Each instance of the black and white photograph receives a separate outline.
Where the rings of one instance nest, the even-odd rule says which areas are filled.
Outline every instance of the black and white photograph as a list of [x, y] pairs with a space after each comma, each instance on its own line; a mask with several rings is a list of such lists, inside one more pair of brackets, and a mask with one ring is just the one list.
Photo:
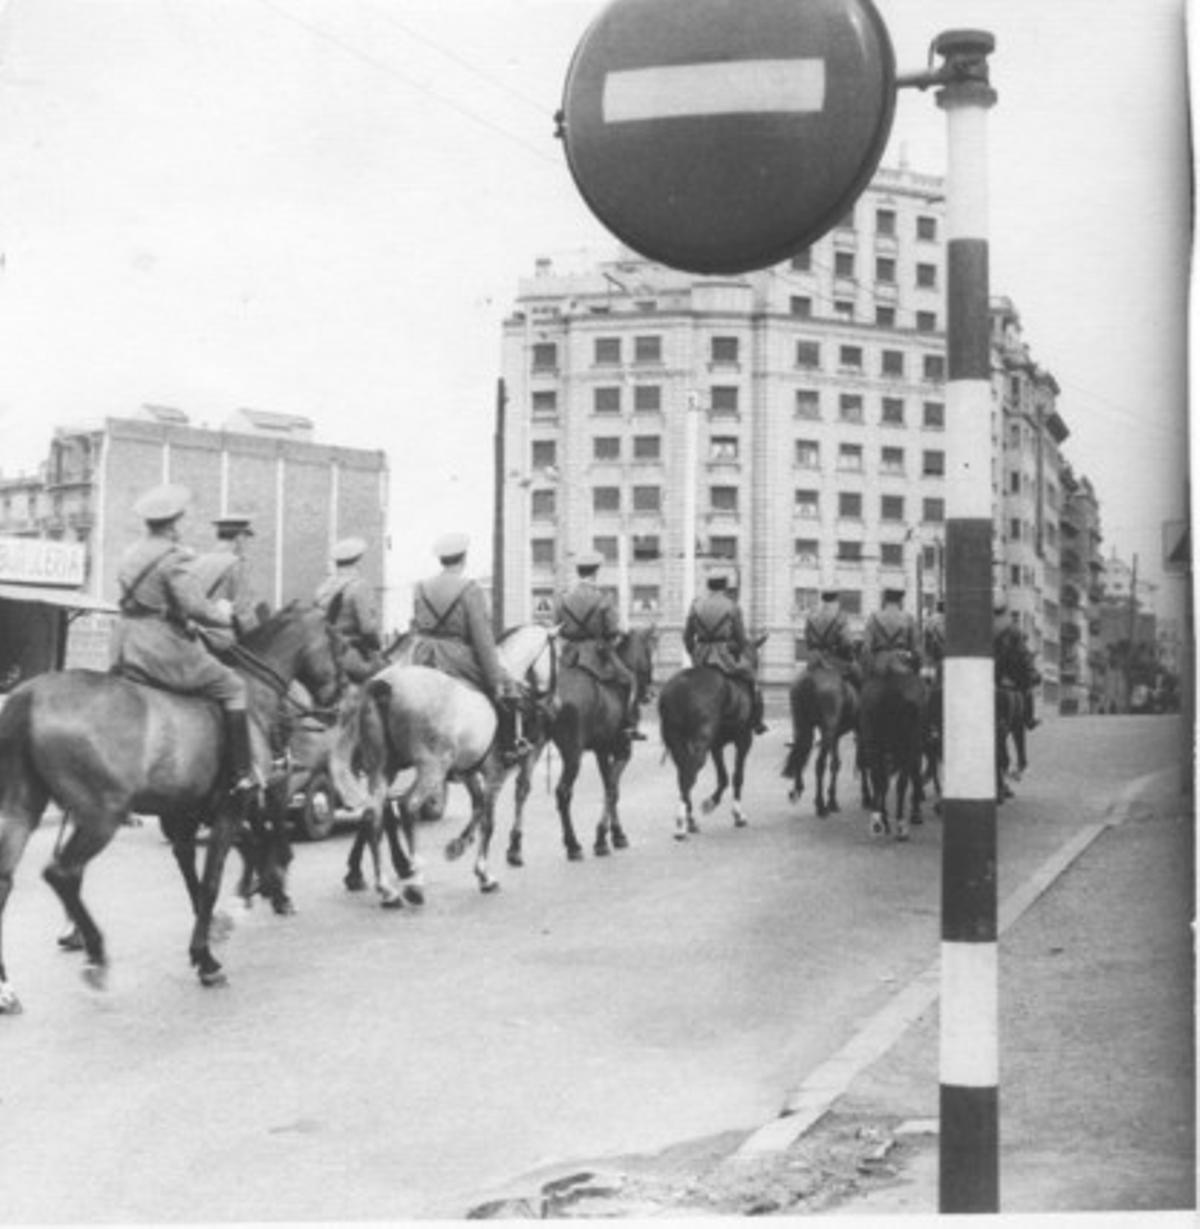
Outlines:
[[985, 1213], [1004, 1224], [1186, 1225], [1196, 1217], [1195, 714], [1189, 357], [1194, 193], [1190, 75], [1200, 38], [1183, 0], [0, 0], [0, 1223], [10, 1226], [759, 1218], [916, 1226]]

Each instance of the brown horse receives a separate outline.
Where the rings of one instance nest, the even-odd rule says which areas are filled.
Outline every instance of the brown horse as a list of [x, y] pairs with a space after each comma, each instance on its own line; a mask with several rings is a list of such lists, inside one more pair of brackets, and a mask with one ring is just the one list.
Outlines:
[[[220, 985], [225, 977], [210, 948], [210, 930], [227, 854], [234, 839], [239, 819], [222, 767], [223, 724], [220, 709], [209, 701], [135, 683], [123, 677], [81, 669], [39, 675], [12, 691], [0, 715], [0, 935], [4, 909], [23, 850], [51, 799], [70, 815], [70, 831], [43, 873], [84, 941], [87, 980], [102, 987], [108, 959], [103, 936], [80, 897], [86, 865], [103, 850], [132, 813], [159, 815], [184, 879], [196, 915], [188, 954], [203, 985]], [[272, 735], [287, 718], [286, 690], [293, 678], [302, 682], [320, 705], [334, 701], [343, 681], [333, 636], [320, 610], [292, 605], [246, 635], [233, 663], [246, 679], [256, 764], [261, 778], [271, 783], [269, 808], [286, 802], [272, 780]], [[0, 945], [0, 1012], [18, 1012], [21, 1005], [7, 978]], [[212, 826], [202, 879], [195, 868], [197, 829], [206, 816]], [[284, 871], [270, 855], [274, 843], [255, 845], [263, 861], [259, 877], [278, 880]]]
[[[793, 742], [782, 774], [794, 781], [788, 800], [798, 802], [803, 792], [803, 776], [812, 748], [815, 735], [819, 735], [819, 746], [815, 766], [815, 804], [818, 817], [838, 812], [837, 781], [840, 766], [839, 743], [843, 736], [857, 730], [859, 707], [858, 692], [837, 668], [815, 660], [794, 679], [789, 695], [793, 734]], [[828, 795], [825, 790], [826, 770], [829, 774]]]
[[[735, 748], [732, 807], [735, 827], [747, 825], [741, 802], [745, 763], [754, 738], [752, 691], [748, 681], [732, 677], [711, 665], [681, 669], [664, 684], [658, 700], [661, 738], [675, 765], [679, 796], [675, 833], [677, 841], [699, 832], [690, 795], [703, 765], [710, 755], [718, 778], [715, 792], [700, 804], [705, 815], [712, 812], [719, 804], [731, 781], [724, 762], [724, 748], [731, 743]], [[757, 671], [758, 651], [767, 638], [763, 635], [752, 640], [748, 646], [747, 663], [753, 673]]]
[[[870, 829], [873, 836], [883, 835], [893, 830], [888, 813], [888, 795], [892, 776], [896, 778], [895, 840], [908, 841], [911, 824], [920, 824], [922, 793], [921, 778], [926, 722], [927, 699], [925, 682], [917, 673], [889, 667], [883, 674], [869, 674], [863, 684], [859, 729], [861, 755], [872, 814]], [[911, 789], [910, 815], [904, 813], [906, 796]]]
[[[604, 805], [593, 848], [596, 856], [608, 856], [611, 847], [624, 850], [629, 843], [618, 816], [619, 782], [632, 754], [632, 743], [622, 732], [625, 721], [625, 706], [619, 689], [612, 683], [600, 680], [583, 666], [562, 664], [559, 671], [556, 713], [541, 733], [542, 742], [552, 740], [563, 762], [555, 793], [564, 846], [569, 860], [576, 861], [584, 857], [570, 817], [573, 790], [585, 753], [592, 752], [604, 787]], [[613, 649], [635, 678], [636, 701], [639, 706], [649, 698], [658, 629], [652, 626], [623, 632]], [[509, 866], [522, 866], [523, 807], [530, 791], [532, 771], [537, 758], [535, 754], [521, 763], [516, 784], [516, 813], [507, 853]]]

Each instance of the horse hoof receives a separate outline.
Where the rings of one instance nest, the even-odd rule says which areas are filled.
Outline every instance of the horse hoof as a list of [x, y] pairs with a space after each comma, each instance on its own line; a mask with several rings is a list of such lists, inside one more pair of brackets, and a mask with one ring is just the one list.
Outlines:
[[923, 825], [924, 821], [923, 816], [918, 813], [911, 818], [911, 825], [916, 826]]
[[0, 983], [0, 1015], [14, 1015], [23, 1013], [23, 1007], [14, 990], [6, 983]]
[[687, 837], [687, 830], [677, 829], [673, 834], [676, 841], [683, 842]]
[[608, 857], [611, 851], [607, 844], [598, 842], [594, 847], [593, 852], [596, 857]]
[[570, 846], [566, 851], [568, 860], [574, 862], [584, 861], [584, 855], [582, 849], [577, 846]]
[[712, 813], [715, 809], [717, 804], [712, 798], [703, 800], [701, 804], [701, 812], [707, 815]]
[[877, 837], [885, 835], [887, 831], [887, 824], [883, 817], [877, 814], [872, 816], [870, 824], [870, 834]]
[[219, 969], [202, 972], [198, 974], [201, 985], [207, 988], [224, 988], [228, 986], [228, 979], [224, 971]]
[[799, 791], [793, 789], [788, 792], [788, 800], [790, 804], [796, 804], [800, 799], [801, 795]]
[[96, 991], [104, 991], [107, 987], [107, 965], [89, 962], [82, 970], [82, 977], [85, 983], [92, 989]]
[[897, 831], [895, 835], [895, 840], [898, 842], [907, 842], [910, 838], [910, 834], [906, 831]]
[[410, 906], [419, 907], [425, 905], [426, 899], [422, 888], [414, 884], [409, 884], [402, 887], [401, 897], [404, 902]]
[[700, 830], [698, 824], [693, 820], [689, 820], [687, 829], [689, 834], [699, 834]]
[[345, 875], [343, 882], [347, 890], [353, 892], [358, 892], [366, 889], [366, 880], [360, 872], [350, 872]]
[[507, 864], [511, 867], [516, 868], [523, 868], [524, 864], [523, 859], [520, 853], [511, 850], [506, 857]]
[[827, 807], [827, 813], [834, 814], [840, 813], [840, 806], [835, 802], [830, 802]]
[[827, 807], [819, 806], [815, 810], [818, 818], [826, 818], [829, 812]]
[[85, 946], [83, 939], [77, 928], [73, 927], [57, 938], [57, 945], [60, 950], [66, 952], [76, 952], [84, 950]]
[[483, 894], [492, 894], [499, 891], [501, 885], [498, 881], [491, 879], [480, 881], [480, 889]]
[[612, 840], [613, 847], [618, 850], [623, 850], [629, 847], [629, 840], [623, 832], [618, 831], [613, 833]]
[[278, 916], [294, 916], [297, 911], [293, 901], [288, 897], [283, 897], [272, 902], [272, 906], [274, 913]]
[[447, 843], [444, 850], [445, 858], [449, 861], [454, 861], [460, 858], [464, 852], [465, 846], [461, 840], [456, 839]]
[[212, 916], [209, 928], [209, 940], [213, 943], [222, 943], [227, 941], [235, 929], [235, 924], [231, 915], [223, 912], [218, 912]]

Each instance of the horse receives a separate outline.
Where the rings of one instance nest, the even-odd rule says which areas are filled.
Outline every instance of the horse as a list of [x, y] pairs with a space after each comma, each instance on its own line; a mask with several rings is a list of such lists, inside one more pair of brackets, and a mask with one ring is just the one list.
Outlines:
[[[815, 767], [815, 802], [817, 815], [822, 818], [839, 811], [836, 789], [840, 766], [839, 743], [843, 736], [858, 729], [859, 693], [836, 667], [815, 659], [794, 680], [789, 692], [793, 742], [782, 774], [794, 781], [788, 801], [798, 802], [803, 792], [803, 776], [812, 748], [815, 733], [819, 733], [820, 740]], [[829, 770], [829, 790], [825, 793], [825, 775]]]
[[925, 673], [927, 702], [923, 735], [923, 770], [921, 775], [922, 783], [930, 783], [936, 796], [933, 804], [935, 812], [941, 812], [942, 786], [941, 770], [944, 756], [943, 701], [943, 688], [941, 678], [932, 671]]
[[[675, 765], [679, 798], [674, 836], [678, 841], [698, 832], [690, 794], [707, 757], [711, 756], [717, 776], [716, 791], [700, 805], [706, 815], [718, 807], [730, 780], [724, 761], [724, 747], [732, 742], [735, 749], [732, 808], [735, 828], [747, 825], [741, 802], [745, 763], [754, 738], [751, 685], [748, 681], [730, 676], [714, 666], [684, 667], [663, 684], [658, 703], [661, 738]], [[767, 638], [765, 634], [749, 641], [745, 658], [753, 673], [757, 671], [758, 651]]]
[[[618, 686], [601, 680], [582, 664], [562, 664], [559, 671], [556, 711], [542, 737], [552, 740], [563, 761], [555, 793], [563, 840], [568, 860], [577, 861], [584, 857], [571, 818], [572, 792], [586, 751], [593, 753], [603, 786], [604, 804], [593, 847], [595, 856], [609, 856], [611, 846], [617, 850], [628, 847], [628, 839], [619, 821], [618, 808], [620, 779], [633, 753], [629, 737], [623, 733], [626, 709]], [[655, 626], [622, 632], [612, 649], [635, 677], [635, 699], [639, 706], [648, 699], [653, 673], [653, 660], [658, 634]], [[523, 807], [528, 796], [534, 759], [521, 763], [516, 785], [517, 808], [507, 852], [509, 866], [522, 866]]]
[[[895, 838], [899, 841], [909, 840], [910, 826], [921, 823], [921, 773], [927, 702], [925, 682], [918, 673], [889, 665], [880, 673], [868, 672], [862, 689], [859, 728], [860, 747], [871, 814], [870, 830], [872, 835], [881, 836], [891, 831], [887, 805], [889, 784], [894, 773], [896, 779], [896, 807]], [[904, 814], [906, 795], [911, 788], [910, 816]]]
[[[70, 830], [43, 873], [84, 941], [86, 979], [98, 989], [105, 985], [108, 960], [104, 937], [80, 897], [84, 870], [134, 812], [159, 816], [193, 906], [194, 923], [188, 954], [203, 986], [224, 985], [226, 975], [211, 953], [211, 928], [227, 854], [237, 832], [237, 804], [230, 798], [222, 765], [223, 721], [219, 706], [205, 699], [177, 694], [119, 676], [84, 669], [36, 675], [11, 693], [0, 715], [0, 935], [4, 910], [24, 848], [51, 799], [70, 817]], [[343, 683], [335, 637], [318, 608], [291, 605], [248, 633], [233, 654], [232, 664], [246, 678], [254, 750], [270, 811], [286, 805], [278, 779], [261, 767], [270, 764], [272, 737], [285, 719], [285, 695], [292, 679], [301, 681], [320, 705], [333, 702]], [[259, 877], [278, 886], [284, 872], [275, 842], [258, 843]], [[17, 1013], [22, 1006], [7, 978], [0, 946], [0, 1012]], [[211, 828], [202, 878], [195, 867], [197, 829], [207, 817]]]
[[[494, 802], [513, 766], [504, 762], [496, 743], [497, 717], [492, 702], [475, 687], [442, 671], [425, 666], [395, 662], [368, 680], [357, 703], [345, 717], [334, 760], [345, 766], [356, 756], [365, 775], [366, 806], [360, 824], [372, 860], [376, 890], [386, 907], [424, 902], [415, 861], [414, 825], [417, 817], [434, 818], [442, 814], [448, 782], [461, 781], [472, 798], [472, 814], [464, 830], [446, 845], [445, 854], [450, 861], [462, 856], [478, 832], [479, 844], [474, 869], [481, 891], [491, 893], [500, 887], [489, 871], [487, 859], [494, 827]], [[551, 702], [557, 683], [556, 629], [533, 624], [508, 630], [497, 642], [498, 657], [510, 676], [522, 682], [527, 698], [537, 705]], [[395, 805], [399, 839], [390, 852], [400, 862], [401, 890], [384, 881], [379, 852], [379, 839], [389, 823], [387, 810]], [[392, 804], [388, 793], [399, 772], [414, 769], [414, 780]]]
[[996, 800], [998, 804], [1014, 796], [1007, 780], [1011, 764], [1008, 751], [1008, 742], [1011, 737], [1018, 750], [1020, 767], [1024, 768], [1025, 698], [1019, 690], [1010, 684], [997, 682], [994, 689], [995, 735], [995, 762]]

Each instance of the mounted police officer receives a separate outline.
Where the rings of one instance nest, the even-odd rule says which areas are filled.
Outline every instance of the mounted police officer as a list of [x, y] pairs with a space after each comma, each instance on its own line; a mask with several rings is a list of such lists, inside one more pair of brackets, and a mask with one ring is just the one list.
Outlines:
[[616, 653], [615, 642], [621, 634], [619, 613], [609, 594], [597, 584], [598, 572], [603, 560], [598, 552], [584, 552], [576, 561], [577, 580], [554, 600], [553, 621], [560, 625], [560, 637], [563, 642], [562, 665], [580, 667], [602, 683], [615, 683], [621, 692], [625, 711], [625, 726], [622, 733], [630, 739], [645, 739], [638, 729], [637, 685], [634, 674]]
[[752, 667], [747, 659], [748, 639], [741, 610], [728, 589], [728, 577], [723, 573], [712, 573], [707, 580], [707, 593], [694, 600], [686, 618], [683, 636], [684, 645], [695, 666], [712, 666], [731, 677], [745, 681], [750, 685], [752, 700], [752, 717], [755, 733], [764, 734], [767, 728], [763, 719], [763, 701]]
[[497, 709], [499, 751], [506, 764], [515, 763], [531, 747], [518, 732], [520, 691], [499, 660], [484, 593], [478, 583], [464, 574], [469, 540], [466, 534], [447, 533], [435, 541], [434, 552], [441, 565], [441, 573], [418, 583], [414, 592], [414, 609], [411, 628], [418, 638], [411, 657], [414, 664], [430, 666], [469, 683], [488, 695]]
[[254, 532], [250, 518], [244, 515], [232, 514], [214, 519], [217, 541], [214, 550], [198, 555], [190, 565], [206, 598], [212, 601], [223, 598], [231, 603], [233, 614], [233, 632], [218, 631], [211, 634], [211, 639], [219, 646], [230, 644], [257, 625], [258, 621], [249, 582], [246, 552]]
[[147, 528], [147, 535], [125, 550], [118, 568], [120, 619], [113, 649], [113, 670], [132, 679], [184, 694], [204, 697], [220, 704], [224, 715], [226, 759], [233, 792], [241, 797], [256, 787], [247, 710], [247, 690], [244, 680], [205, 648], [195, 628], [232, 628], [233, 608], [228, 598], [207, 599], [189, 565], [194, 561], [193, 553], [180, 545], [180, 522], [191, 496], [185, 487], [169, 484], [147, 491], [134, 506]]
[[904, 590], [895, 588], [886, 588], [882, 593], [882, 608], [868, 617], [864, 631], [864, 652], [868, 675], [882, 676], [892, 673], [918, 673], [921, 661], [915, 618], [903, 609]]
[[934, 611], [926, 621], [923, 634], [923, 646], [926, 662], [932, 667], [937, 681], [941, 681], [946, 648], [945, 609], [944, 599], [939, 598], [936, 602]]
[[327, 620], [339, 635], [342, 646], [342, 663], [347, 679], [355, 683], [362, 683], [383, 667], [380, 616], [372, 587], [357, 567], [367, 548], [366, 542], [360, 537], [350, 537], [336, 543], [331, 554], [336, 572], [320, 584], [315, 596], [316, 603], [325, 611]]
[[1023, 720], [1027, 729], [1032, 730], [1040, 724], [1034, 713], [1034, 691], [1041, 681], [1041, 676], [1024, 634], [1016, 623], [1017, 612], [1009, 613], [1006, 601], [998, 598], [993, 607], [994, 623], [993, 655], [994, 654], [995, 686], [1009, 686], [1020, 692], [1023, 703]]
[[821, 606], [806, 618], [804, 633], [805, 645], [810, 665], [835, 669], [857, 686], [861, 685], [861, 672], [854, 661], [854, 652], [845, 617], [840, 608], [841, 593], [834, 588], [820, 592]]

